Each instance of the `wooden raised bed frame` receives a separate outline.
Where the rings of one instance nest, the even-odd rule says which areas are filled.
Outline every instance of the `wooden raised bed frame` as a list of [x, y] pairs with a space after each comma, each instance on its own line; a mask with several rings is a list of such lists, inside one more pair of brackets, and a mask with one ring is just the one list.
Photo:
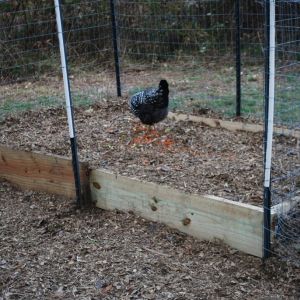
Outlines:
[[[218, 239], [231, 246], [246, 253], [259, 257], [263, 257], [263, 208], [208, 195], [194, 195], [181, 192], [175, 189], [157, 184], [145, 182], [119, 175], [103, 170], [88, 170], [87, 163], [81, 163], [80, 169], [83, 197], [94, 202], [97, 207], [109, 210], [131, 211], [149, 220], [160, 222], [200, 239], [210, 240]], [[75, 199], [75, 191], [72, 166], [71, 160], [63, 157], [11, 149], [0, 145], [0, 177], [22, 188], [46, 192]], [[174, 114], [170, 114], [170, 117], [180, 120], [189, 120], [197, 122], [202, 122], [213, 127], [221, 127], [230, 130], [242, 130], [254, 132], [263, 132], [263, 125], [248, 124], [198, 117]], [[298, 138], [300, 137], [299, 132], [281, 128], [274, 128], [276, 132]], [[272, 218], [274, 219], [281, 208], [276, 206], [272, 208]]]
[[[81, 179], [83, 190], [83, 195], [86, 199], [90, 197], [97, 207], [109, 210], [131, 211], [147, 219], [163, 223], [195, 237], [208, 240], [219, 239], [232, 247], [255, 256], [262, 257], [263, 215], [263, 208], [206, 195], [193, 195], [181, 192], [171, 188], [157, 184], [144, 182], [102, 170], [89, 170], [84, 162], [81, 166]], [[71, 159], [61, 157], [11, 149], [0, 145], [0, 178], [4, 179], [21, 188], [47, 192], [69, 198], [75, 199], [75, 191]]]

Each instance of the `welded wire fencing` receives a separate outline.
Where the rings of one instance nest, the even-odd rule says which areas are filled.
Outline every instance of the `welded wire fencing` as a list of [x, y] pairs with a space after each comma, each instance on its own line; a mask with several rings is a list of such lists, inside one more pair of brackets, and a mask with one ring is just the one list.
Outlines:
[[[172, 94], [171, 109], [184, 112], [203, 113], [212, 110], [226, 116], [235, 116], [239, 89], [241, 94], [241, 116], [262, 117], [263, 107], [263, 63], [264, 21], [263, 4], [259, 1], [234, 1], [230, 0], [208, 1], [112, 1], [96, 0], [94, 1], [63, 1], [62, 6], [71, 74], [71, 87], [75, 95], [75, 103], [82, 104], [97, 101], [99, 95], [115, 94], [114, 53], [113, 41], [116, 42], [121, 73], [121, 88], [125, 95], [130, 95], [143, 88], [156, 85], [162, 76], [170, 81]], [[54, 10], [52, 0], [37, 2], [26, 1], [16, 2], [5, 1], [1, 3], [0, 21], [1, 25], [1, 82], [4, 84], [29, 80], [35, 81], [45, 77], [60, 74]], [[42, 103], [56, 104], [58, 96], [50, 99], [40, 99]], [[116, 39], [113, 39], [112, 16], [115, 17]], [[241, 62], [237, 62], [237, 43], [240, 47]], [[241, 78], [241, 87], [237, 80], [238, 74]], [[239, 2], [239, 17], [236, 6]], [[110, 7], [114, 3], [114, 12]], [[139, 81], [135, 80], [138, 73]]]
[[300, 88], [299, 88], [300, 76], [300, 1], [281, 1], [276, 1], [276, 72], [274, 120], [275, 126], [283, 127], [289, 129], [291, 137], [287, 138], [280, 131], [274, 135], [273, 153], [274, 157], [284, 154], [285, 159], [277, 163], [272, 163], [272, 205], [276, 205], [279, 209], [278, 217], [273, 234], [275, 238], [274, 252], [279, 255], [294, 263], [300, 264], [300, 154], [300, 146], [299, 142], [300, 136]]
[[[1, 116], [7, 113], [23, 111], [30, 109], [38, 109], [42, 107], [55, 107], [64, 105], [63, 89], [61, 78], [60, 60], [53, 1], [1, 1], [0, 6], [0, 60], [1, 64], [0, 73], [1, 82], [0, 105]], [[87, 105], [99, 100], [99, 96], [105, 95], [109, 87], [114, 86], [114, 81], [109, 79], [106, 70], [112, 63], [112, 53], [110, 11], [107, 1], [65, 1], [62, 6], [63, 17], [69, 63], [70, 76], [75, 105]], [[101, 80], [97, 81], [92, 71], [97, 72]], [[15, 84], [13, 88], [8, 88], [11, 84]]]
[[[237, 72], [241, 74], [241, 116], [263, 118], [264, 40], [264, 1], [234, 1], [230, 0], [207, 1], [124, 1], [64, 1], [62, 6], [69, 58], [72, 83], [72, 89], [76, 90], [76, 104], [91, 103], [98, 99], [97, 95], [115, 92], [113, 35], [111, 19], [112, 15], [110, 2], [115, 3], [116, 41], [118, 49], [118, 56], [121, 72], [121, 88], [127, 96], [145, 87], [156, 85], [159, 79], [164, 77], [170, 81], [172, 94], [171, 109], [184, 112], [205, 113], [209, 109], [227, 116], [235, 116], [238, 89], [237, 82]], [[58, 75], [60, 71], [59, 64], [54, 9], [52, 1], [32, 2], [22, 1], [18, 2], [2, 1], [0, 17], [1, 37], [1, 85], [28, 80], [36, 81], [46, 76]], [[240, 29], [239, 41], [240, 49], [240, 70], [237, 70], [237, 29], [238, 25]], [[55, 97], [50, 99], [40, 99], [40, 103], [47, 105], [58, 101]], [[239, 23], [237, 25], [236, 6], [239, 2]], [[299, 19], [294, 19], [294, 25], [299, 26]], [[282, 50], [281, 55], [287, 55], [289, 50]], [[136, 79], [137, 73], [139, 77], [138, 83]]]
[[[135, 68], [139, 74], [144, 86], [148, 85], [158, 77], [170, 78], [174, 94], [171, 106], [174, 110], [197, 113], [202, 113], [210, 109], [229, 116], [235, 116], [238, 90], [241, 89], [241, 112], [243, 116], [262, 117], [263, 107], [264, 15], [264, 5], [258, 1], [167, 1], [161, 6], [159, 1], [118, 1], [118, 10], [120, 49], [124, 69]], [[123, 80], [124, 89], [130, 94], [136, 91], [136, 87], [132, 88], [132, 79], [127, 76]], [[240, 48], [241, 61], [237, 63], [237, 41]], [[241, 71], [241, 86], [236, 85], [237, 76]], [[236, 15], [236, 2], [239, 2], [239, 20]], [[238, 24], [240, 33], [237, 38]], [[240, 69], [236, 68], [240, 63]]]
[[[204, 1], [180, 0], [171, 1], [143, 0], [64, 0], [61, 5], [69, 66], [70, 84], [74, 105], [88, 108], [93, 103], [110, 101], [118, 102], [117, 94], [118, 88], [126, 98], [147, 87], [157, 86], [161, 78], [167, 79], [170, 85], [170, 110], [174, 111], [215, 117], [234, 118], [237, 112], [237, 100], [240, 91], [240, 116], [262, 123], [264, 118], [265, 40], [265, 8], [269, 1], [208, 0]], [[52, 0], [38, 1], [0, 1], [0, 119], [29, 110], [39, 110], [65, 106], [54, 5]], [[284, 1], [276, 0], [276, 58], [275, 125], [290, 130], [292, 137], [281, 135], [276, 131], [273, 150], [274, 158], [279, 153], [285, 160], [274, 159], [272, 167], [272, 205], [284, 203], [282, 211], [274, 225], [272, 235], [275, 239], [272, 252], [285, 256], [291, 253], [299, 253], [299, 187], [300, 170], [299, 157], [299, 139], [298, 135], [300, 117], [299, 80], [300, 3], [296, 0]], [[67, 127], [65, 132], [53, 132], [49, 123], [49, 133], [60, 135], [58, 144], [68, 140]], [[58, 154], [66, 154], [62, 149]], [[117, 89], [118, 77], [120, 84]]]

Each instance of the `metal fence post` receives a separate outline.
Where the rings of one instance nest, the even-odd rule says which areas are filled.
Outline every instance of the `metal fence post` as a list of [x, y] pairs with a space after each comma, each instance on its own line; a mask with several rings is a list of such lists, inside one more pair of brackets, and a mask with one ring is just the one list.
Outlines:
[[72, 159], [73, 169], [75, 182], [76, 196], [76, 202], [77, 206], [81, 207], [81, 193], [80, 172], [78, 156], [77, 151], [77, 147], [76, 134], [74, 122], [73, 104], [71, 95], [69, 79], [68, 70], [68, 64], [65, 46], [64, 34], [60, 0], [54, 0], [55, 6], [56, 17], [58, 38], [59, 38], [59, 43], [61, 59], [61, 65], [63, 76], [66, 105], [67, 114], [69, 129], [69, 133], [71, 145]]
[[110, 0], [111, 12], [112, 32], [113, 42], [114, 54], [115, 66], [116, 78], [117, 90], [117, 94], [120, 98], [121, 94], [121, 90], [120, 73], [120, 66], [119, 55], [117, 37], [117, 27], [116, 23], [115, 6], [114, 0]]
[[274, 110], [275, 90], [275, 0], [267, 0], [265, 10], [266, 25], [265, 54], [265, 121], [264, 144], [264, 222], [263, 239], [264, 243], [263, 247], [263, 259], [270, 257], [271, 243], [271, 169], [272, 151], [273, 129]]
[[235, 3], [235, 22], [236, 30], [235, 34], [236, 40], [236, 116], [240, 116], [241, 114], [241, 54], [240, 37], [241, 33], [240, 26], [240, 0], [236, 0]]

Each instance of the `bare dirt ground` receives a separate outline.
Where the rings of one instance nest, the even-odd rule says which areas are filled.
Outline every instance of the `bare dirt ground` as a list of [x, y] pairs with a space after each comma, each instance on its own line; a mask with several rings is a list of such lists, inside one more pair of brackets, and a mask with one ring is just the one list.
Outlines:
[[[263, 135], [246, 132], [232, 132], [219, 128], [211, 128], [200, 123], [186, 122], [178, 122], [168, 119], [158, 124], [156, 128], [159, 134], [153, 136], [147, 141], [140, 138], [145, 133], [134, 130], [139, 123], [129, 112], [126, 99], [111, 98], [102, 100], [90, 107], [75, 109], [80, 159], [89, 162], [92, 168], [104, 168], [128, 176], [168, 185], [188, 192], [215, 195], [238, 201], [261, 205], [262, 201], [263, 153]], [[0, 123], [0, 143], [16, 148], [70, 156], [69, 141], [65, 110], [59, 108], [22, 113], [16, 116], [12, 116]], [[275, 139], [277, 145], [274, 160], [273, 174], [278, 175], [288, 171], [293, 165], [290, 160], [297, 160], [296, 139], [279, 136]]]
[[159, 224], [147, 221], [131, 214], [114, 211], [110, 212], [94, 209], [78, 211], [70, 201], [45, 194], [27, 191], [23, 192], [2, 181], [0, 188], [0, 299], [179, 299], [296, 299], [300, 298], [300, 269], [279, 261], [272, 257], [263, 268], [261, 260], [231, 249], [220, 243], [200, 241]]

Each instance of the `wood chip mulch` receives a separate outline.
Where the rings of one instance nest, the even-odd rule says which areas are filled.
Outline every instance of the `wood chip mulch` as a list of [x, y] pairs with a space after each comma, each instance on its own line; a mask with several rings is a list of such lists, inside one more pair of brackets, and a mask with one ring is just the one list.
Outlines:
[[23, 192], [5, 182], [0, 182], [0, 299], [157, 299], [181, 299], [300, 299], [300, 269], [279, 261], [274, 257], [268, 260], [263, 267], [261, 260], [229, 248], [220, 243], [200, 241], [159, 224], [147, 221], [132, 214], [115, 211], [111, 212], [94, 209], [77, 211], [71, 201], [41, 193], [27, 191]]
[[[262, 205], [263, 175], [263, 137], [261, 133], [233, 132], [220, 128], [210, 128], [204, 124], [185, 121], [176, 122], [170, 118], [156, 125], [157, 134], [149, 137], [142, 136], [146, 133], [139, 131], [140, 123], [129, 113], [126, 99], [104, 99], [88, 108], [75, 108], [80, 160], [90, 162], [91, 168], [104, 168], [128, 176], [148, 181], [164, 184], [191, 193], [210, 194], [241, 202]], [[54, 109], [26, 112], [16, 116], [10, 116], [0, 123], [0, 143], [20, 149], [70, 156], [70, 149], [65, 109]], [[279, 135], [275, 140], [276, 145], [273, 160], [273, 173], [274, 177], [285, 174], [294, 167], [298, 156], [293, 154], [298, 153], [296, 149], [297, 142], [295, 138], [288, 138]], [[282, 187], [286, 193], [290, 192], [287, 185]]]

